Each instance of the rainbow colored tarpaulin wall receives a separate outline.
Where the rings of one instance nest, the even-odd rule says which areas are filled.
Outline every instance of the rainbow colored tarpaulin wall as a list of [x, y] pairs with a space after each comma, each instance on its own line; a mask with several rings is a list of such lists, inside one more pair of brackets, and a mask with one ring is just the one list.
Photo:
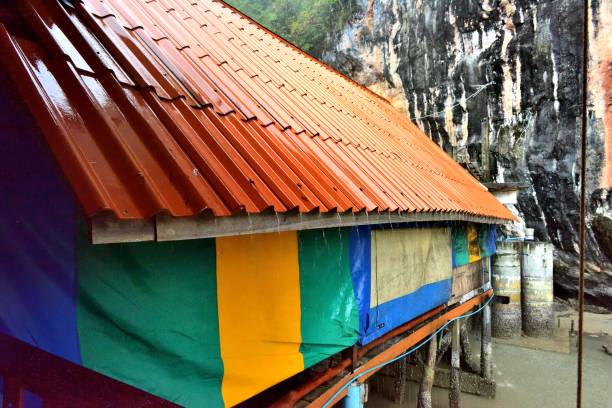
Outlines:
[[[27, 272], [28, 282], [20, 282], [23, 275], [0, 272], [15, 284], [8, 286], [13, 297], [3, 310], [9, 310], [15, 321], [6, 321], [6, 313], [0, 312], [2, 330], [51, 352], [183, 405], [192, 406], [231, 406], [248, 398], [357, 342], [366, 343], [449, 299], [451, 262], [450, 231], [449, 227], [389, 229], [366, 227], [263, 234], [259, 235], [161, 243], [152, 242], [93, 246], [87, 242], [84, 227], [74, 236], [73, 223], [40, 236], [38, 253], [65, 247], [74, 257], [55, 266], [44, 265], [40, 268], [32, 264], [33, 252], [25, 253], [16, 267]], [[434, 254], [448, 261], [447, 267], [429, 268], [417, 279], [384, 286], [386, 280], [376, 280], [377, 273], [387, 273], [373, 254], [388, 250], [387, 257], [393, 259], [393, 250], [408, 260]], [[424, 244], [406, 255], [397, 247], [416, 240]], [[25, 229], [34, 231], [46, 222], [41, 218], [38, 225]], [[402, 288], [398, 293], [388, 293], [392, 285]], [[55, 292], [47, 292], [53, 285], [61, 289]], [[50, 275], [50, 268], [63, 272]]]
[[[348, 231], [314, 231], [161, 243], [144, 243], [92, 246], [86, 242], [84, 233], [79, 233], [74, 277], [67, 274], [59, 282], [61, 287], [76, 288], [57, 293], [53, 299], [28, 296], [15, 297], [26, 290], [30, 296], [35, 289], [24, 283], [22, 291], [13, 291], [14, 303], [6, 306], [20, 326], [4, 324], [3, 331], [88, 367], [183, 405], [192, 406], [231, 406], [356, 343], [358, 336], [358, 317], [348, 258]], [[47, 269], [30, 268], [30, 282], [48, 282]], [[48, 314], [59, 304], [63, 305], [56, 316], [37, 314], [45, 308]], [[59, 330], [56, 321], [63, 321], [71, 330]], [[69, 246], [74, 239], [66, 234], [63, 244]], [[30, 335], [31, 328], [37, 329], [34, 336]], [[46, 288], [41, 288], [39, 295], [46, 293]]]
[[[1, 330], [51, 352], [178, 403], [189, 406], [229, 406], [242, 401], [359, 341], [366, 343], [407, 321], [448, 300], [450, 293], [450, 228], [390, 229], [366, 227], [265, 234], [259, 235], [161, 243], [152, 242], [93, 246], [87, 242], [84, 227], [75, 234], [74, 209], [67, 200], [65, 211], [37, 219], [34, 226], [24, 217], [17, 223], [24, 233], [15, 244], [15, 248], [25, 248], [11, 264], [2, 263], [0, 274], [5, 284], [0, 289], [0, 297], [4, 302], [0, 315]], [[430, 272], [397, 286], [406, 290], [389, 294], [375, 275], [386, 268], [372, 254], [396, 249], [414, 240], [421, 241], [427, 253], [435, 245], [434, 255], [447, 253], [448, 268], [427, 268]], [[2, 228], [3, 241], [8, 241], [13, 231]], [[35, 246], [21, 246], [22, 239]]]
[[83, 364], [182, 404], [193, 406], [209, 406], [234, 405], [328, 357], [355, 343], [358, 335], [357, 315], [348, 259], [348, 235], [342, 231], [320, 231], [294, 232], [166, 243], [93, 246], [84, 242], [79, 247], [77, 322]]

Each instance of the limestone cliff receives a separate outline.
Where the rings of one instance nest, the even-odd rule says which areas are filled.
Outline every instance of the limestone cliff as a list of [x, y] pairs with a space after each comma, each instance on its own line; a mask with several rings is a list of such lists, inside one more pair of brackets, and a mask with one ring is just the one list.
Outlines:
[[[525, 182], [530, 186], [520, 194], [519, 208], [529, 226], [536, 228], [536, 238], [553, 242], [556, 248], [555, 279], [557, 294], [572, 295], [577, 283], [576, 265], [579, 191], [580, 103], [582, 12], [581, 0], [359, 0], [358, 10], [342, 31], [333, 48], [321, 51], [325, 61], [389, 99], [393, 105], [406, 112], [420, 128], [483, 181]], [[588, 171], [588, 256], [587, 299], [593, 303], [612, 307], [612, 196], [610, 188], [612, 184], [612, 1], [591, 0], [591, 39]]]

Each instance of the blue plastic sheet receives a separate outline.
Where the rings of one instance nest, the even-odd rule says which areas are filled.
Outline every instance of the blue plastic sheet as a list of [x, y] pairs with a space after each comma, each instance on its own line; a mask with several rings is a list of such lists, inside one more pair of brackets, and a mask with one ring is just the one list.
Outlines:
[[411, 320], [448, 301], [451, 295], [451, 289], [452, 283], [451, 279], [445, 280], [426, 285], [411, 293], [384, 303], [368, 310], [366, 320], [373, 323], [368, 328], [360, 337], [360, 344], [366, 344], [385, 334], [395, 328]]
[[497, 238], [496, 229], [496, 225], [492, 224], [493, 225], [482, 224], [479, 227], [478, 235], [479, 233], [479, 240], [481, 251], [481, 257], [489, 257], [496, 253], [496, 242]]
[[[0, 311], [0, 331], [79, 364], [80, 360], [76, 327], [75, 304], [75, 217], [77, 210], [72, 194], [33, 121], [12, 88], [5, 86], [0, 91], [0, 126], [1, 131], [0, 156], [0, 210], [3, 220], [0, 224]], [[0, 71], [0, 83], [10, 84], [5, 72]]]
[[369, 313], [370, 309], [371, 273], [371, 226], [360, 226], [351, 228], [350, 239], [350, 247], [349, 252], [351, 273], [353, 282], [353, 286], [359, 311], [359, 339], [361, 344], [365, 344], [366, 333], [371, 332], [370, 323], [370, 317]]

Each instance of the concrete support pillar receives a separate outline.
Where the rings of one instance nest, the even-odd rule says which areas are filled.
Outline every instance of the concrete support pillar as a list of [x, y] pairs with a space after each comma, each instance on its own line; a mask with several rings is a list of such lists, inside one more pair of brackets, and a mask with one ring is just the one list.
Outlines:
[[490, 305], [485, 305], [482, 311], [481, 334], [481, 359], [480, 372], [482, 377], [487, 380], [492, 380], [492, 354], [491, 331], [491, 310]]
[[554, 310], [553, 281], [553, 245], [545, 242], [527, 242], [523, 244], [521, 281], [522, 303], [522, 327], [525, 335], [535, 337], [551, 337], [554, 331]]
[[505, 296], [509, 297], [509, 304], [494, 303], [492, 307], [492, 335], [498, 338], [511, 338], [521, 335], [522, 320], [521, 305], [521, 242], [501, 241], [497, 243], [497, 253], [493, 256], [492, 263], [492, 285], [496, 295]]
[[435, 369], [437, 358], [437, 338], [435, 335], [428, 344], [427, 355], [423, 363], [423, 373], [419, 390], [417, 404], [417, 408], [432, 408], [432, 390], [434, 382]]
[[458, 319], [452, 323], [451, 330], [451, 372], [449, 396], [449, 408], [459, 408], [460, 404], [460, 369], [461, 371], [460, 362], [461, 349], [460, 340], [460, 321]]

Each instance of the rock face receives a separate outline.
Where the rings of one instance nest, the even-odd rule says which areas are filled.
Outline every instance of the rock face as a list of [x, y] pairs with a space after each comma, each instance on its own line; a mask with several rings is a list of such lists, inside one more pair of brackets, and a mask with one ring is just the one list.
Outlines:
[[[525, 182], [530, 186], [519, 195], [519, 208], [529, 227], [535, 228], [537, 239], [553, 242], [556, 250], [555, 281], [557, 293], [575, 297], [577, 282], [577, 261], [579, 209], [580, 93], [582, 46], [582, 0], [558, 0], [551, 2], [530, 0], [359, 0], [359, 10], [344, 28], [333, 49], [321, 51], [325, 61], [390, 100], [393, 105], [406, 112], [420, 128], [482, 181]], [[612, 195], [610, 189], [612, 180], [612, 1], [591, 0], [590, 37], [590, 72], [588, 166], [587, 297], [589, 301], [612, 308]]]

